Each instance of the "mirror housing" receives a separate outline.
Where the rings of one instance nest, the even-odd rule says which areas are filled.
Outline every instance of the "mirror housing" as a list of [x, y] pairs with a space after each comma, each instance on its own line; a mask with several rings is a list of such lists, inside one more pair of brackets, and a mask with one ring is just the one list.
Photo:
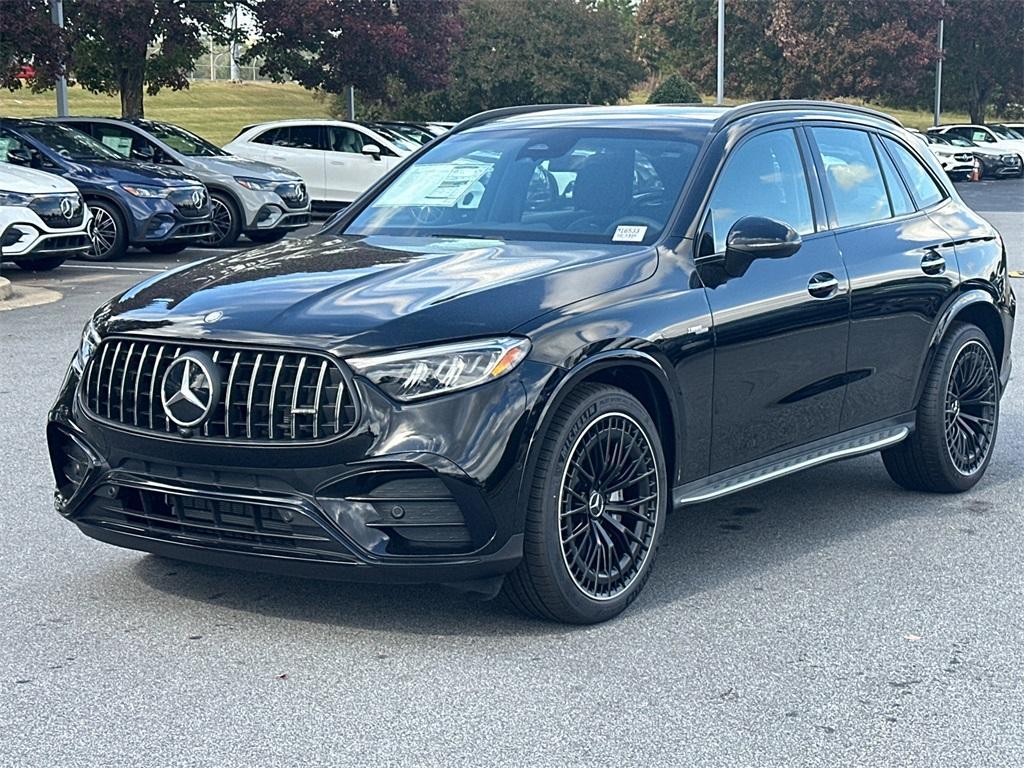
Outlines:
[[768, 258], [786, 258], [796, 253], [802, 245], [801, 236], [787, 224], [770, 218], [758, 216], [747, 216], [736, 221], [727, 235], [724, 265], [726, 272], [731, 276], [742, 276], [755, 259]]
[[382, 155], [382, 150], [377, 144], [364, 144], [361, 150], [362, 154], [371, 156], [374, 160], [379, 161]]

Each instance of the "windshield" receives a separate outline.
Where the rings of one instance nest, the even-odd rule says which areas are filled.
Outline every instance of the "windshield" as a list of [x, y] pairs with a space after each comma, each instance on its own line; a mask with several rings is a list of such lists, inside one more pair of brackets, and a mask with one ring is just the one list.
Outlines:
[[20, 130], [35, 138], [62, 157], [75, 161], [108, 160], [124, 160], [121, 155], [96, 141], [86, 134], [60, 124], [39, 122], [41, 123], [26, 123], [19, 126]]
[[1019, 140], [1024, 138], [1024, 135], [1021, 134], [1014, 130], [1001, 125], [989, 125], [990, 130], [1001, 139], [1008, 140]]
[[224, 156], [228, 153], [204, 139], [178, 126], [160, 123], [147, 123], [140, 126], [146, 129], [154, 136], [175, 150], [186, 156], [201, 157]]
[[544, 129], [494, 129], [456, 134], [431, 149], [389, 184], [348, 226], [348, 234], [423, 237], [469, 237], [487, 239], [615, 243], [652, 243], [664, 229], [706, 131], [689, 137], [684, 128], [670, 130], [569, 127]]

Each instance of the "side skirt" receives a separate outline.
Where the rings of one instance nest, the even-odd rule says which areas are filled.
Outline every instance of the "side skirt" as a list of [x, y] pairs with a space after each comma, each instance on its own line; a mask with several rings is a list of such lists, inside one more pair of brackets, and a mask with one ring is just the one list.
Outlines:
[[914, 428], [915, 420], [914, 412], [905, 415], [848, 431], [741, 465], [677, 487], [673, 491], [673, 506], [678, 507], [704, 502], [734, 493], [825, 463], [881, 450], [903, 441]]

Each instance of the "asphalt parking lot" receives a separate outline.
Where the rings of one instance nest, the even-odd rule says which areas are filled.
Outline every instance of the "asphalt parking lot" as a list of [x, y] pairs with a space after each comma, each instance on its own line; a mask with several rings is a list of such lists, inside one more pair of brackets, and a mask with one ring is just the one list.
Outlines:
[[[115, 265], [72, 262], [44, 276], [3, 269], [29, 305], [0, 312], [0, 456], [3, 583], [0, 600], [0, 766], [490, 765], [1001, 766], [1024, 765], [1024, 407], [1019, 380], [1005, 395], [997, 449], [984, 482], [964, 496], [917, 495], [896, 488], [875, 455], [826, 466], [671, 516], [655, 573], [637, 603], [622, 618], [594, 628], [568, 628], [522, 619], [501, 603], [483, 603], [438, 588], [345, 585], [249, 574], [165, 560], [89, 541], [52, 510], [50, 474], [43, 435], [44, 418], [89, 313], [106, 298], [158, 270], [211, 252], [189, 251], [172, 258], [136, 252]], [[1024, 179], [959, 185], [966, 200], [1002, 229], [1013, 270], [1024, 271]], [[1024, 321], [1018, 320], [1014, 366], [1024, 372]]]

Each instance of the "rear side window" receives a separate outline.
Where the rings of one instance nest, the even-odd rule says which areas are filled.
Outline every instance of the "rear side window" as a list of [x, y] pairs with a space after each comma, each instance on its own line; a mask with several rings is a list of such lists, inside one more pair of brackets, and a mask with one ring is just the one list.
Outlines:
[[897, 216], [908, 214], [914, 210], [914, 204], [892, 160], [886, 152], [883, 150], [878, 152], [878, 157], [880, 161], [892, 208], [893, 214]]
[[308, 149], [324, 149], [320, 126], [314, 125], [298, 125], [272, 129], [255, 138], [253, 142], [285, 147]]
[[839, 227], [853, 226], [891, 218], [892, 214], [885, 185], [869, 134], [864, 131], [849, 129], [816, 127], [812, 131], [832, 198]]
[[90, 134], [96, 139], [109, 148], [126, 157], [131, 156], [134, 147], [145, 142], [131, 131], [120, 127], [104, 124], [76, 125]]
[[781, 221], [801, 234], [809, 234], [815, 231], [808, 187], [799, 150], [793, 130], [786, 129], [758, 135], [745, 142], [731, 154], [712, 194], [709, 214], [702, 235], [702, 254], [708, 251], [704, 246], [706, 239], [713, 240], [715, 253], [723, 253], [728, 232], [736, 221], [746, 216], [763, 216]]
[[916, 156], [899, 143], [887, 138], [883, 138], [884, 145], [890, 151], [912, 190], [919, 207], [926, 208], [944, 199], [946, 194]]

